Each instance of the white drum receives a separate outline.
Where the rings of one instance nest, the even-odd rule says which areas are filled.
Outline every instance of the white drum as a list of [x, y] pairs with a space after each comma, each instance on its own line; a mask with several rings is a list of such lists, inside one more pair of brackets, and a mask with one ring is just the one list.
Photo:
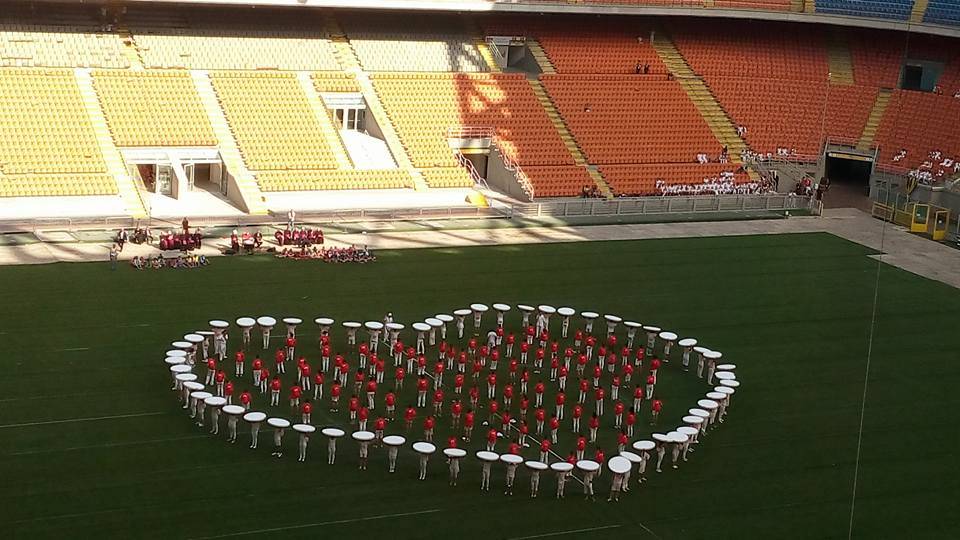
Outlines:
[[352, 438], [359, 442], [368, 442], [372, 441], [375, 437], [375, 433], [368, 431], [357, 431], [352, 434]]
[[680, 340], [679, 339], [678, 345], [685, 348], [689, 347], [693, 347], [697, 345], [697, 340], [692, 338], [685, 338]]
[[740, 385], [739, 381], [738, 381], [734, 379], [729, 379], [731, 380], [719, 380], [719, 384], [724, 387], [732, 388], [734, 389], [739, 387]]
[[597, 472], [600, 468], [600, 464], [595, 461], [591, 460], [581, 460], [576, 462], [576, 467], [580, 470], [584, 472]]
[[256, 323], [255, 319], [251, 317], [241, 317], [236, 320], [237, 326], [241, 328], [249, 328], [253, 327]]
[[204, 342], [204, 336], [194, 333], [190, 333], [192, 334], [187, 334], [183, 337], [184, 341], [194, 344], [198, 344]]
[[479, 460], [487, 462], [495, 462], [499, 460], [499, 455], [493, 452], [487, 451], [477, 451], [476, 456]]
[[171, 344], [171, 346], [177, 349], [180, 349], [185, 351], [190, 349], [194, 346], [190, 342], [184, 341], [176, 341]]
[[418, 453], [428, 455], [434, 453], [436, 450], [436, 446], [428, 442], [421, 441], [415, 442], [412, 446], [413, 450]]
[[315, 432], [316, 428], [309, 424], [297, 423], [292, 426], [292, 428], [295, 432], [307, 434], [311, 434]]
[[345, 431], [339, 428], [329, 427], [321, 429], [321, 433], [326, 436], [332, 438], [339, 438], [345, 435]]
[[186, 360], [185, 357], [179, 357], [175, 356], [173, 357], [169, 357], [165, 358], [165, 363], [172, 366], [175, 365], [180, 365], [185, 364]]
[[719, 371], [715, 373], [715, 377], [720, 381], [729, 380], [735, 380], [736, 376], [734, 372], [726, 371]]
[[626, 451], [627, 450], [620, 452], [620, 456], [625, 458], [632, 464], [637, 464], [643, 461], [643, 458], [634, 452]]
[[719, 371], [735, 371], [736, 367], [736, 365], [731, 363], [724, 363], [726, 364], [721, 364], [716, 366], [716, 370]]
[[264, 421], [266, 418], [266, 414], [262, 412], [254, 411], [246, 413], [243, 417], [243, 420], [250, 423], [258, 423]]
[[483, 313], [487, 312], [490, 308], [486, 305], [481, 303], [474, 303], [470, 305], [470, 309], [475, 312]]
[[184, 384], [188, 382], [193, 382], [197, 380], [197, 375], [193, 373], [177, 373], [174, 378], [181, 383]]
[[697, 402], [698, 406], [708, 411], [715, 409], [719, 407], [719, 405], [716, 401], [708, 399], [702, 399]]
[[190, 391], [190, 392], [199, 391], [204, 389], [204, 385], [194, 380], [191, 380], [182, 382], [183, 387]]
[[261, 316], [256, 321], [259, 326], [267, 328], [273, 328], [276, 324], [276, 319], [272, 317], [268, 316]]
[[706, 395], [707, 398], [716, 401], [721, 401], [726, 398], [726, 394], [718, 392], [708, 392]]
[[618, 324], [622, 322], [622, 318], [618, 316], [610, 314], [605, 314], [607, 315], [604, 315], [605, 320], [610, 323]]
[[464, 317], [468, 316], [472, 314], [471, 310], [467, 309], [458, 309], [454, 311], [454, 315], [458, 316], [459, 317]]
[[684, 423], [698, 426], [705, 421], [704, 417], [696, 415], [688, 415], [681, 418]]
[[538, 310], [542, 313], [547, 315], [551, 315], [555, 314], [558, 310], [554, 307], [549, 305], [539, 305]]
[[226, 414], [236, 416], [243, 414], [245, 410], [243, 406], [237, 405], [225, 405], [221, 410]]
[[631, 462], [625, 457], [619, 455], [611, 458], [607, 461], [607, 466], [610, 471], [616, 474], [624, 474], [631, 470]]
[[217, 407], [223, 407], [226, 403], [226, 398], [218, 396], [212, 396], [204, 399], [206, 406]]
[[555, 472], [560, 473], [568, 473], [574, 469], [574, 465], [564, 461], [560, 462], [555, 462], [550, 465], [550, 469]]
[[167, 350], [164, 356], [169, 357], [186, 357], [188, 353], [184, 350], [180, 349]]
[[221, 330], [229, 327], [229, 322], [222, 320], [210, 320], [208, 325], [212, 328]]
[[506, 312], [510, 311], [511, 307], [510, 305], [502, 303], [494, 303], [492, 306], [494, 310], [505, 313]]
[[287, 420], [282, 418], [272, 417], [267, 420], [267, 424], [272, 427], [280, 429], [284, 429], [290, 427], [291, 423]]
[[524, 463], [527, 468], [533, 471], [544, 471], [548, 469], [548, 465], [540, 461], [529, 460]]
[[445, 324], [448, 323], [453, 322], [454, 318], [450, 315], [448, 314], [438, 314], [434, 317], [441, 321]]
[[522, 457], [515, 454], [511, 454], [507, 453], [509, 454], [504, 454], [500, 456], [500, 460], [505, 463], [510, 464], [516, 465], [521, 463], [524, 461]]
[[638, 451], [649, 451], [655, 449], [655, 442], [648, 440], [641, 440], [633, 443], [632, 447]]
[[411, 326], [415, 331], [420, 332], [426, 332], [430, 331], [431, 327], [427, 324], [423, 322], [414, 322]]
[[677, 432], [687, 436], [689, 438], [691, 438], [699, 432], [698, 428], [694, 428], [689, 426], [681, 426], [676, 429]]
[[465, 457], [467, 453], [465, 450], [458, 448], [447, 448], [442, 451], [446, 457], [453, 459], [459, 459]]
[[295, 317], [287, 317], [282, 319], [283, 323], [287, 325], [292, 325], [294, 326], [302, 324], [302, 319]]
[[192, 367], [183, 363], [179, 364], [171, 365], [169, 369], [172, 373], [176, 374], [180, 374], [189, 373], [192, 371]]
[[665, 332], [660, 332], [659, 335], [660, 339], [664, 340], [665, 341], [673, 341], [677, 340], [678, 336], [676, 333], [664, 331]]
[[383, 323], [376, 321], [368, 321], [364, 323], [364, 327], [368, 330], [373, 331], [381, 331], [384, 327]]
[[564, 317], [570, 317], [576, 314], [574, 309], [570, 307], [561, 307], [557, 309], [557, 314]]
[[401, 446], [407, 441], [403, 436], [395, 435], [389, 435], [383, 438], [383, 443], [388, 446], [392, 446], [397, 447]]
[[653, 441], [664, 443], [671, 442], [671, 438], [666, 434], [659, 433], [655, 433], [650, 436], [655, 440]]

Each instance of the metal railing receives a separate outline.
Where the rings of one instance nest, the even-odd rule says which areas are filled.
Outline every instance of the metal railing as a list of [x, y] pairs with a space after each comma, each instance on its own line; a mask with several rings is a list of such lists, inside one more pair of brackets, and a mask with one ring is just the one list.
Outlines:
[[482, 177], [476, 169], [472, 161], [467, 158], [462, 152], [456, 150], [455, 155], [460, 166], [464, 167], [475, 184], [482, 186], [487, 189], [489, 189], [486, 179]]
[[[514, 174], [515, 178], [523, 191], [531, 201], [535, 195], [534, 187], [529, 178], [518, 163], [504, 151], [496, 134], [495, 128], [484, 126], [452, 126], [447, 128], [447, 139], [490, 139], [491, 146], [496, 149], [502, 160], [506, 169]], [[486, 185], [485, 180], [482, 184]]]
[[530, 216], [553, 216], [557, 217], [655, 215], [703, 213], [735, 213], [764, 211], [815, 210], [814, 197], [798, 196], [791, 194], [759, 194], [755, 195], [717, 195], [648, 197], [601, 199], [568, 199], [511, 206], [511, 215]]

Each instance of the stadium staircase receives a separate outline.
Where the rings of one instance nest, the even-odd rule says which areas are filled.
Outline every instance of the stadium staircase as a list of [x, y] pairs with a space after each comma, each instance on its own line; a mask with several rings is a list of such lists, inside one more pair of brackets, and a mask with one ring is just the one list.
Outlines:
[[424, 177], [413, 165], [386, 111], [383, 107], [379, 97], [367, 73], [363, 71], [356, 53], [346, 35], [333, 15], [327, 13], [324, 18], [324, 28], [329, 36], [334, 48], [334, 54], [343, 70], [354, 75], [367, 107], [367, 113], [371, 115], [379, 127], [387, 147], [392, 155], [397, 167], [408, 171], [413, 178], [415, 191], [423, 191], [429, 189]]
[[[720, 143], [727, 147], [731, 163], [741, 163], [741, 153], [748, 148], [747, 144], [737, 133], [735, 125], [727, 113], [721, 106], [710, 89], [702, 79], [696, 75], [670, 39], [661, 32], [656, 32], [652, 45], [662, 61], [687, 94], [690, 100], [694, 104], [715, 137]], [[747, 169], [752, 181], [760, 178], [755, 171]]]
[[551, 74], [555, 74], [556, 72], [555, 67], [538, 41], [528, 38], [526, 42], [527, 47], [542, 73]]
[[878, 130], [890, 101], [892, 93], [891, 89], [880, 89], [877, 94], [876, 99], [857, 145], [857, 149], [863, 151], [869, 150], [875, 139]]
[[256, 215], [267, 215], [267, 210], [262, 193], [253, 174], [247, 169], [220, 104], [207, 72], [203, 71], [192, 71], [191, 74], [201, 101], [207, 114], [217, 140], [220, 154], [224, 165], [233, 177], [238, 188], [239, 194], [247, 212]]
[[792, 0], [791, 7], [791, 12], [803, 12], [804, 10], [805, 4], [804, 0]]
[[928, 5], [928, 0], [915, 0], [911, 11], [910, 18], [910, 22], [915, 23], [922, 23], [924, 20]]
[[816, 0], [805, 0], [804, 7], [804, 12], [812, 14], [816, 12]]
[[124, 26], [118, 26], [116, 30], [119, 37], [123, 45], [121, 52], [125, 59], [129, 62], [131, 69], [136, 70], [143, 70], [144, 66], [141, 54], [138, 48], [134, 37], [128, 28]]
[[147, 213], [138, 187], [133, 179], [129, 175], [121, 154], [115, 145], [100, 103], [94, 87], [90, 69], [78, 68], [74, 70], [83, 103], [97, 138], [98, 145], [107, 168], [107, 173], [113, 177], [115, 181], [126, 212], [134, 218], [139, 219], [147, 217]]
[[595, 166], [589, 166], [585, 156], [572, 135], [563, 119], [540, 80], [532, 78], [527, 78], [535, 96], [547, 115], [573, 159], [578, 166], [585, 167], [589, 175], [593, 180], [602, 194], [608, 198], [612, 198], [613, 194], [611, 189]]
[[309, 104], [321, 127], [322, 135], [333, 152], [337, 161], [338, 167], [342, 169], [348, 169], [353, 167], [342, 140], [328, 110], [322, 101], [315, 88], [309, 72], [297, 72], [297, 76]]
[[854, 71], [852, 59], [849, 47], [842, 37], [836, 30], [830, 33], [828, 41], [828, 55], [829, 77], [831, 84], [840, 85], [854, 85]]
[[498, 73], [502, 71], [487, 43], [483, 31], [472, 17], [462, 17], [463, 25], [468, 35], [473, 36], [474, 45], [482, 58], [489, 72]]

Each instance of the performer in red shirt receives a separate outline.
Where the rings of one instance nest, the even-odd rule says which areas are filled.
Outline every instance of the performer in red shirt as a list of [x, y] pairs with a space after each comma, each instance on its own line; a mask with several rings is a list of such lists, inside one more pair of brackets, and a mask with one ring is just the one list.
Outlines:
[[313, 375], [313, 399], [318, 400], [323, 398], [324, 371], [318, 369]]
[[515, 336], [512, 332], [506, 336], [506, 346], [505, 355], [509, 357], [513, 357], [513, 349], [515, 342]]
[[340, 383], [335, 380], [331, 388], [331, 412], [339, 412], [339, 401], [342, 390]]
[[593, 352], [594, 348], [596, 344], [596, 339], [591, 335], [586, 337], [585, 342], [586, 347], [585, 348], [585, 353], [588, 361], [592, 360]]
[[514, 389], [513, 385], [508, 383], [508, 384], [504, 386], [503, 393], [504, 408], [508, 410], [512, 407], [512, 401], [514, 394]]
[[653, 400], [651, 408], [652, 412], [652, 416], [651, 425], [655, 425], [658, 419], [660, 413], [662, 409], [662, 401], [658, 399]]
[[490, 371], [487, 376], [487, 398], [492, 400], [496, 398], [496, 381], [497, 383], [496, 372]]
[[369, 354], [369, 346], [366, 342], [362, 342], [358, 347], [358, 359], [359, 365], [361, 369], [365, 368], [367, 363], [367, 359]]
[[520, 426], [518, 429], [519, 434], [518, 441], [521, 446], [526, 446], [526, 439], [529, 434], [529, 426], [525, 419], [521, 419]]
[[214, 379], [216, 386], [216, 394], [221, 397], [225, 396], [224, 395], [224, 385], [226, 380], [224, 370], [220, 370], [216, 372]]
[[386, 420], [382, 417], [376, 417], [374, 425], [376, 446], [382, 446], [383, 437], [386, 425]]
[[597, 431], [600, 427], [600, 417], [594, 414], [587, 423], [587, 426], [590, 430], [590, 442], [597, 442]]
[[313, 407], [309, 399], [306, 399], [301, 408], [301, 418], [303, 423], [307, 424], [311, 424], [312, 410]]
[[657, 375], [659, 367], [660, 369], [661, 362], [655, 355], [650, 363], [650, 373], [654, 378], [656, 382]]
[[499, 406], [498, 402], [494, 400], [488, 403], [489, 416], [488, 421], [489, 425], [493, 425], [499, 412]]
[[644, 396], [644, 390], [642, 386], [638, 382], [635, 386], [633, 394], [633, 410], [638, 411], [640, 410]]
[[525, 394], [528, 392], [527, 387], [530, 377], [529, 371], [524, 367], [520, 374], [521, 388], [521, 393]]
[[385, 396], [385, 402], [386, 416], [388, 420], [393, 421], [395, 417], [396, 400], [396, 396], [393, 390], [388, 390]]
[[358, 426], [360, 431], [367, 431], [367, 423], [369, 416], [369, 409], [364, 406], [360, 406], [357, 412]]
[[443, 382], [443, 375], [445, 367], [443, 361], [437, 361], [434, 366], [434, 390], [438, 389], [442, 386]]
[[406, 430], [409, 432], [416, 417], [416, 409], [411, 405], [409, 405], [406, 410], [404, 416]]
[[584, 334], [582, 330], [578, 329], [574, 335], [574, 346], [577, 350], [580, 348], [584, 338]]
[[224, 396], [228, 405], [232, 404], [232, 397], [234, 393], [234, 386], [232, 381], [227, 381], [224, 387]]
[[555, 415], [558, 419], [562, 420], [564, 415], [565, 401], [565, 392], [559, 391], [556, 395], [555, 400], [556, 404]]
[[530, 347], [530, 343], [524, 342], [520, 344], [520, 361], [521, 365], [526, 366], [527, 364], [527, 358]]
[[553, 443], [556, 444], [558, 443], [558, 433], [560, 422], [556, 415], [552, 415], [549, 421], [550, 437]]
[[255, 359], [252, 364], [252, 369], [253, 383], [254, 387], [259, 387], [262, 374], [262, 362], [258, 355]]
[[367, 406], [371, 410], [375, 409], [375, 400], [378, 386], [374, 377], [370, 377], [366, 384]]
[[634, 368], [632, 364], [627, 363], [627, 364], [623, 366], [623, 378], [624, 384], [628, 384], [631, 382], [633, 373], [634, 373]]
[[545, 386], [542, 381], [538, 381], [535, 385], [534, 389], [535, 395], [535, 407], [542, 407], [543, 403], [543, 395], [545, 390]]
[[580, 377], [584, 377], [585, 372], [585, 368], [588, 361], [587, 355], [582, 353], [577, 356], [577, 375]]
[[583, 404], [585, 403], [587, 392], [589, 388], [589, 383], [587, 379], [581, 378], [578, 383], [579, 390], [578, 403]]
[[294, 358], [295, 349], [296, 345], [296, 338], [292, 336], [288, 336], [286, 340], [286, 358], [290, 358], [290, 359]]
[[619, 399], [619, 392], [621, 384], [621, 379], [619, 375], [613, 375], [611, 383], [611, 399], [615, 400]]
[[647, 378], [646, 383], [646, 395], [647, 399], [652, 399], [654, 392], [655, 388], [656, 378], [653, 374], [649, 374]]
[[577, 439], [576, 446], [576, 461], [579, 461], [583, 459], [587, 443], [587, 439], [583, 435], [579, 435]]
[[251, 407], [252, 397], [249, 391], [243, 391], [240, 396], [240, 402], [246, 411], [249, 411]]
[[435, 424], [435, 421], [433, 417], [428, 415], [424, 421], [424, 439], [428, 442], [432, 442]]
[[329, 365], [332, 350], [329, 344], [324, 344], [321, 349], [321, 362], [322, 370], [325, 374], [329, 369]]
[[451, 404], [451, 429], [455, 430], [459, 428], [459, 425], [462, 413], [462, 405], [460, 401], [455, 398]]
[[357, 419], [357, 413], [360, 407], [359, 404], [359, 400], [356, 395], [351, 395], [348, 401], [348, 406], [349, 418], [351, 423], [356, 423]]
[[465, 442], [469, 443], [471, 439], [472, 430], [474, 426], [475, 419], [475, 415], [472, 409], [468, 409], [464, 416], [464, 438]]
[[636, 412], [632, 407], [627, 414], [625, 422], [627, 431], [626, 430], [627, 436], [632, 438], [634, 435], [634, 425], [636, 422]]
[[595, 391], [595, 411], [597, 416], [603, 416], [603, 409], [605, 394], [605, 390], [601, 387], [597, 387]]
[[470, 404], [471, 408], [475, 409], [478, 408], [479, 396], [479, 388], [475, 385], [470, 387], [469, 394]]
[[543, 439], [540, 444], [540, 460], [541, 462], [549, 464], [549, 455], [551, 448], [552, 444], [549, 439]]
[[576, 433], [580, 431], [580, 419], [583, 413], [583, 406], [578, 403], [574, 405], [572, 412], [572, 431]]
[[508, 369], [510, 381], [515, 383], [519, 364], [515, 358], [511, 358], [508, 364]]
[[212, 357], [207, 359], [207, 372], [204, 384], [209, 385], [213, 385], [215, 381], [215, 375], [217, 371], [217, 362], [215, 358]]
[[545, 410], [542, 408], [536, 408], [534, 413], [536, 424], [536, 428], [538, 436], [542, 436], [543, 434], [545, 419]]
[[526, 418], [529, 406], [529, 400], [526, 394], [522, 394], [519, 402], [520, 414], [521, 418]]
[[495, 450], [495, 446], [497, 439], [497, 430], [492, 428], [488, 430], [487, 437], [487, 443], [486, 450], [491, 452]]
[[438, 388], [434, 393], [433, 397], [433, 401], [434, 415], [439, 418], [442, 412], [442, 407], [444, 399], [444, 394], [443, 390]]
[[622, 420], [625, 407], [622, 402], [618, 400], [614, 404], [615, 428], [620, 429], [622, 426]]
[[427, 398], [428, 382], [425, 375], [421, 375], [418, 379], [417, 384], [417, 408], [425, 407]]
[[278, 374], [285, 374], [285, 369], [284, 365], [285, 363], [286, 357], [283, 349], [277, 349], [275, 353], [275, 359], [276, 369]]
[[400, 366], [395, 369], [395, 382], [396, 388], [398, 392], [402, 392], [403, 388], [403, 382], [405, 378], [406, 374], [406, 370], [401, 366]]
[[238, 351], [235, 355], [235, 377], [241, 377], [244, 375], [245, 355], [242, 351]]
[[539, 374], [543, 367], [543, 363], [545, 356], [545, 349], [541, 347], [536, 350], [535, 359], [534, 372]]
[[555, 381], [558, 375], [559, 361], [557, 357], [553, 357], [550, 361], [550, 380]]
[[271, 406], [279, 406], [279, 399], [281, 388], [281, 382], [279, 378], [275, 376], [270, 384], [271, 394]]
[[593, 369], [592, 378], [593, 386], [596, 388], [600, 386], [600, 378], [602, 374], [601, 366], [597, 365], [594, 365]]
[[300, 404], [300, 400], [302, 396], [302, 388], [298, 385], [293, 385], [290, 390], [290, 395], [289, 397], [291, 410], [296, 411]]

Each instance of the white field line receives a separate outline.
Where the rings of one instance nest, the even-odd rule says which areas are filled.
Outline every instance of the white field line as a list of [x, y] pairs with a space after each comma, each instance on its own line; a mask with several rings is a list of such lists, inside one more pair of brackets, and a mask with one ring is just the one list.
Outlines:
[[191, 540], [211, 540], [216, 539], [260, 534], [325, 526], [333, 525], [354, 523], [394, 518], [422, 515], [440, 512], [440, 508], [411, 512], [388, 514], [369, 516], [359, 518], [340, 520], [293, 525], [287, 526], [234, 532], [218, 535], [192, 538]]
[[159, 412], [154, 412], [130, 414], [96, 417], [80, 418], [57, 420], [33, 422], [0, 425], [0, 429], [15, 428], [46, 425], [51, 425], [95, 421], [116, 419], [152, 416], [167, 414], [164, 410]]
[[570, 535], [580, 533], [619, 528], [623, 526], [622, 524], [617, 524], [615, 525], [609, 525], [587, 528], [573, 529], [553, 532], [534, 535], [508, 538], [508, 540], [528, 540], [542, 538]]

